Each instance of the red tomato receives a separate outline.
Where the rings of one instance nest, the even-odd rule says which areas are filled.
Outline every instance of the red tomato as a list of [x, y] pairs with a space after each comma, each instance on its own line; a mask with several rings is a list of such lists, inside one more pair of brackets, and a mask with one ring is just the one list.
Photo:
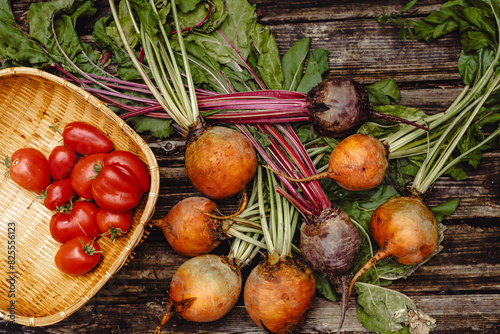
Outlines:
[[78, 196], [73, 189], [71, 185], [71, 178], [65, 178], [67, 179], [60, 180], [53, 183], [44, 191], [45, 198], [44, 199], [44, 206], [50, 210], [55, 210], [59, 207], [64, 206], [68, 204]]
[[55, 146], [52, 150], [49, 156], [48, 161], [49, 166], [50, 174], [53, 180], [60, 180], [64, 179], [69, 178], [72, 170], [74, 166], [78, 160], [78, 155], [74, 152], [69, 149], [65, 146]]
[[97, 241], [91, 238], [85, 236], [81, 236], [68, 241], [61, 246], [55, 256], [55, 262], [58, 269], [67, 274], [75, 276], [85, 274], [95, 267], [99, 261], [101, 256], [101, 250]]
[[107, 153], [113, 151], [113, 144], [99, 129], [87, 123], [75, 121], [67, 124], [63, 131], [63, 136], [64, 144], [71, 150], [79, 154], [86, 155], [100, 153]]
[[112, 242], [118, 237], [119, 237], [126, 233], [129, 229], [131, 225], [133, 216], [133, 210], [129, 210], [124, 212], [118, 213], [111, 212], [106, 210], [102, 208], [99, 208], [97, 213], [96, 220], [98, 228], [101, 234], [107, 234], [110, 238]]
[[134, 154], [130, 152], [126, 151], [117, 150], [110, 153], [106, 156], [103, 162], [103, 166], [110, 165], [118, 165], [124, 167], [129, 174], [130, 177], [133, 178], [135, 183], [139, 185], [142, 192], [143, 193], [149, 190], [150, 184], [150, 177], [147, 166], [145, 164], [139, 157]]
[[86, 236], [90, 238], [98, 238], [100, 235], [97, 225], [96, 218], [98, 207], [93, 202], [79, 201], [74, 204], [70, 213], [59, 212], [54, 214], [51, 219], [49, 226], [49, 228], [51, 235], [57, 242], [64, 243], [67, 241], [79, 236]]
[[49, 185], [51, 181], [48, 163], [47, 159], [43, 153], [36, 149], [32, 148], [22, 148], [13, 153], [10, 159], [6, 158], [6, 164], [10, 178], [13, 181], [21, 187], [27, 190], [39, 193], [43, 192]]
[[113, 212], [121, 212], [133, 209], [133, 208], [139, 204], [142, 193], [140, 186], [134, 182], [134, 179], [130, 177], [130, 172], [122, 166], [116, 165], [107, 165], [102, 167], [101, 171], [92, 183], [92, 191], [93, 197], [98, 206]]
[[76, 193], [81, 197], [85, 199], [93, 199], [92, 190], [92, 185], [104, 158], [106, 155], [106, 153], [101, 153], [99, 154], [93, 154], [82, 157], [76, 164], [73, 169], [70, 176], [71, 180], [71, 184]]

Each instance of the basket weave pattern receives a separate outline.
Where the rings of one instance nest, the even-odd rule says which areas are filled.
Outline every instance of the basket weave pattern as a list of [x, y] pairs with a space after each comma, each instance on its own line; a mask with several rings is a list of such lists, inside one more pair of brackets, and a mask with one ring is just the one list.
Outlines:
[[99, 243], [103, 252], [100, 262], [94, 269], [85, 275], [73, 277], [60, 272], [55, 265], [54, 258], [60, 244], [52, 239], [49, 230], [49, 224], [52, 212], [45, 208], [36, 194], [23, 189], [10, 180], [2, 177], [0, 184], [0, 316], [7, 321], [11, 299], [7, 297], [11, 286], [8, 280], [12, 274], [7, 262], [8, 226], [15, 226], [15, 322], [25, 325], [36, 326], [50, 325], [64, 319], [84, 305], [124, 264], [134, 248], [141, 240], [146, 225], [153, 213], [159, 190], [159, 171], [156, 159], [143, 139], [101, 101], [84, 90], [56, 76], [40, 70], [19, 67], [0, 70], [0, 151], [3, 171], [7, 170], [3, 159], [6, 155], [11, 156], [15, 150], [26, 147], [37, 148], [48, 157], [53, 147], [63, 144], [61, 135], [49, 126], [56, 125], [61, 131], [70, 121], [83, 121], [98, 127], [113, 143], [115, 149], [129, 151], [139, 156], [148, 166], [151, 176], [151, 188], [135, 211], [132, 225], [128, 233], [111, 243], [107, 237], [100, 238]]

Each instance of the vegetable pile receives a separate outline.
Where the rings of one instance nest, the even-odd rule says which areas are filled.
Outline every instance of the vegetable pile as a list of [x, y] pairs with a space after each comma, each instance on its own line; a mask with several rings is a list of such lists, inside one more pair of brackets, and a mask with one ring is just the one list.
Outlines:
[[97, 240], [103, 235], [112, 241], [128, 232], [132, 224], [134, 208], [140, 203], [143, 194], [149, 190], [150, 178], [147, 166], [135, 155], [127, 151], [114, 150], [113, 143], [95, 126], [78, 121], [66, 124], [62, 133], [63, 145], [54, 147], [47, 159], [39, 150], [32, 148], [24, 148], [16, 150], [11, 157], [6, 156], [7, 176], [18, 185], [26, 190], [36, 192], [46, 208], [53, 212], [49, 225], [50, 234], [55, 241], [62, 244], [55, 256], [55, 262], [58, 269], [69, 275], [82, 275], [90, 271], [99, 263], [102, 251]]
[[[100, 18], [94, 26], [93, 37], [97, 50], [79, 40], [75, 28], [79, 16], [96, 14], [92, 1], [69, 0], [32, 4], [27, 21], [37, 28], [25, 34], [17, 28], [5, 0], [1, 0], [0, 58], [4, 67], [25, 65], [50, 70], [82, 87], [113, 106], [114, 110], [139, 132], [148, 132], [159, 138], [177, 136], [187, 143], [184, 158], [187, 177], [201, 195], [182, 199], [164, 217], [150, 222], [162, 231], [172, 250], [187, 258], [172, 277], [166, 311], [155, 326], [159, 334], [174, 315], [196, 322], [212, 322], [225, 316], [242, 296], [248, 314], [258, 327], [272, 333], [290, 333], [300, 329], [317, 295], [342, 304], [337, 334], [341, 332], [351, 294], [357, 294], [357, 318], [367, 329], [380, 333], [408, 333], [417, 325], [410, 320], [410, 312], [428, 318], [409, 298], [387, 287], [393, 280], [408, 276], [440, 251], [444, 233], [443, 219], [457, 208], [458, 198], [437, 207], [427, 207], [426, 197], [432, 195], [432, 185], [445, 173], [457, 179], [465, 176], [459, 164], [464, 161], [477, 168], [482, 153], [500, 133], [498, 111], [496, 105], [500, 83], [500, 6], [494, 1], [450, 2], [419, 22], [400, 17], [417, 2], [411, 1], [391, 21], [405, 20], [400, 37], [430, 41], [458, 29], [463, 47], [458, 66], [466, 87], [448, 109], [433, 116], [399, 104], [399, 89], [392, 79], [364, 86], [348, 78], [322, 78], [328, 71], [328, 50], [311, 48], [311, 38], [299, 39], [281, 58], [272, 31], [258, 23], [256, 11], [246, 0], [184, 1], [109, 0], [112, 16]], [[25, 189], [45, 194], [44, 205], [55, 212], [49, 225], [52, 238], [63, 244], [55, 257], [58, 268], [71, 275], [85, 274], [95, 266], [100, 258], [99, 236], [109, 234], [112, 241], [129, 229], [133, 211], [150, 185], [148, 170], [139, 158], [128, 152], [113, 150], [112, 142], [97, 129], [80, 122], [67, 124], [63, 133], [64, 145], [55, 147], [48, 159], [32, 148], [22, 148], [10, 157], [10, 178]], [[237, 213], [225, 214], [219, 204], [223, 200], [232, 201], [241, 196]], [[229, 244], [230, 252], [223, 256], [214, 254], [224, 240]], [[397, 319], [379, 309], [396, 307], [401, 316]], [[436, 328], [431, 320], [418, 325], [426, 333]], [[250, 266], [248, 275], [241, 275], [244, 266]], [[382, 16], [378, 22], [387, 23], [389, 16]], [[406, 163], [414, 168], [397, 168]]]

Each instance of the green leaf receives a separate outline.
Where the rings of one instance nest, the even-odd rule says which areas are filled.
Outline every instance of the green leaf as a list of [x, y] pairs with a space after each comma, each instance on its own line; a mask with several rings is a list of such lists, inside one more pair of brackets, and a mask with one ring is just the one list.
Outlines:
[[[358, 129], [358, 133], [369, 134], [381, 139], [390, 135], [400, 130], [403, 125], [405, 124], [401, 124], [392, 122], [386, 122], [383, 120], [377, 120], [377, 122], [366, 122]], [[375, 110], [381, 113], [394, 116], [411, 121], [413, 121], [424, 118], [427, 115], [420, 109], [398, 105], [378, 105], [380, 106], [375, 106]]]
[[269, 89], [275, 89], [279, 90], [284, 88], [284, 75], [281, 68], [281, 62], [278, 49], [275, 38], [270, 28], [257, 24], [252, 32], [251, 36], [257, 55], [257, 69], [261, 78]]
[[467, 85], [473, 85], [477, 77], [477, 73], [479, 66], [478, 58], [477, 53], [466, 53], [462, 51], [459, 58], [458, 63], [458, 68], [460, 73], [462, 77], [462, 81]]
[[410, 334], [409, 325], [420, 328], [420, 333], [425, 333], [424, 328], [431, 332], [435, 327], [435, 320], [430, 317], [418, 309], [411, 299], [405, 295], [396, 291], [378, 286], [365, 283], [356, 283], [355, 287], [358, 294], [357, 305], [357, 315], [358, 319], [366, 329], [382, 334], [397, 333], [401, 333]]
[[[102, 74], [91, 62], [96, 63], [99, 57], [99, 53], [94, 51], [88, 43], [81, 43], [75, 28], [77, 20], [81, 17], [94, 15], [97, 9], [93, 5], [93, 1], [62, 0], [57, 1], [37, 3], [33, 3], [30, 7], [27, 18], [30, 28], [30, 36], [36, 39], [47, 51], [52, 59], [57, 63], [66, 66], [67, 69], [77, 74], [77, 72], [59, 49], [58, 42], [66, 55], [78, 68], [87, 73], [97, 73]], [[57, 39], [54, 35], [52, 29], [52, 19], [54, 16], [54, 28]]]
[[108, 34], [112, 30], [107, 30], [112, 19], [111, 17], [107, 16], [101, 18], [95, 23], [92, 35], [94, 42], [98, 45], [101, 50], [111, 52], [113, 56], [112, 57], [117, 66], [116, 69], [118, 75], [124, 80], [130, 81], [142, 78], [127, 53], [122, 50]]
[[442, 221], [445, 217], [450, 215], [454, 212], [455, 212], [459, 204], [459, 198], [457, 198], [435, 206], [429, 208], [432, 212], [438, 224], [442, 222]]
[[172, 125], [172, 120], [167, 120], [156, 118], [141, 116], [136, 116], [128, 119], [127, 118], [127, 122], [134, 128], [136, 132], [141, 133], [149, 132], [153, 136], [157, 138], [167, 138], [171, 136], [174, 132]]
[[468, 175], [466, 173], [462, 168], [458, 166], [455, 166], [450, 169], [446, 171], [446, 175], [447, 174], [453, 178], [455, 180], [459, 181], [468, 179]]
[[155, 13], [148, 2], [143, 0], [127, 0], [130, 4], [134, 13], [138, 16], [138, 21], [142, 23], [147, 35], [152, 38], [157, 35], [159, 29], [158, 25], [160, 21], [159, 15]]
[[407, 184], [413, 180], [417, 173], [419, 169], [424, 158], [422, 154], [422, 156], [417, 156], [410, 158], [404, 158], [394, 159], [390, 161], [389, 168], [386, 173], [386, 179], [388, 183], [394, 187], [399, 194], [403, 193], [406, 189]]
[[43, 68], [53, 60], [41, 49], [39, 45], [32, 40], [23, 32], [19, 29], [16, 23], [8, 0], [0, 0], [0, 58], [4, 63], [4, 67], [23, 66], [39, 68]]
[[311, 51], [306, 70], [296, 90], [303, 93], [307, 93], [318, 84], [323, 80], [322, 76], [329, 68], [328, 63], [328, 59], [329, 51], [325, 49], [319, 48]]
[[314, 275], [316, 280], [316, 288], [317, 290], [322, 296], [331, 301], [339, 301], [339, 298], [335, 291], [335, 290], [329, 280], [322, 275], [314, 271]]
[[[221, 72], [221, 64], [211, 57], [206, 53], [204, 48], [194, 43], [186, 43], [185, 45], [189, 55], [189, 59], [192, 65], [191, 70], [193, 80], [197, 86], [206, 88], [216, 92], [222, 93], [226, 92], [227, 86]], [[178, 62], [184, 66], [180, 58]]]
[[[178, 6], [182, 9], [178, 12], [178, 16], [181, 28], [191, 27], [193, 29], [207, 33], [211, 33], [217, 29], [227, 17], [227, 12], [224, 5], [224, 0], [216, 0], [211, 2], [211, 6], [212, 8], [210, 14], [206, 20], [205, 19], [208, 13], [209, 6], [207, 2], [198, 0], [190, 2], [184, 1], [177, 2]], [[205, 20], [203, 24], [197, 27], [196, 25], [203, 21]], [[167, 6], [170, 7], [170, 2]], [[185, 5], [189, 4], [189, 6]]]
[[285, 53], [282, 59], [282, 64], [286, 89], [294, 91], [296, 90], [299, 84], [303, 74], [304, 69], [303, 68], [306, 58], [310, 48], [311, 38], [307, 37], [299, 40]]
[[460, 18], [465, 21], [473, 27], [487, 34], [490, 40], [494, 41], [496, 38], [496, 26], [495, 19], [489, 15], [491, 15], [491, 10], [486, 3], [482, 8], [474, 7], [468, 7], [463, 9], [459, 14]]
[[[139, 42], [139, 37], [135, 30], [132, 18], [131, 17], [127, 8], [126, 2], [127, 1], [123, 0], [119, 2], [118, 12], [119, 14], [119, 20], [121, 25], [127, 41], [133, 50], [138, 44]], [[116, 22], [112, 21], [106, 21], [110, 24], [104, 29], [109, 39], [111, 39], [117, 45], [112, 48], [123, 47], [123, 43], [121, 38], [116, 27]], [[103, 35], [102, 38], [106, 38]], [[94, 26], [94, 30], [96, 29]]]
[[227, 0], [222, 8], [228, 12], [219, 28], [220, 32], [216, 31], [209, 33], [204, 33], [196, 31], [192, 31], [184, 37], [184, 43], [192, 42], [203, 48], [206, 54], [222, 64], [227, 64], [231, 62], [235, 62], [241, 66], [243, 65], [242, 61], [233, 49], [233, 46], [245, 61], [250, 54], [252, 47], [252, 40], [250, 36], [254, 33], [257, 18], [255, 10], [255, 6], [251, 5], [245, 0]]
[[410, 9], [416, 4], [417, 0], [413, 0], [411, 1], [404, 6], [399, 13], [402, 13], [408, 11]]
[[493, 43], [484, 32], [472, 30], [465, 32], [460, 35], [460, 39], [462, 46], [464, 52], [469, 52], [489, 47], [493, 48], [495, 47]]
[[[392, 79], [386, 79], [367, 86], [366, 85], [367, 92], [368, 90], [369, 95], [376, 94], [381, 94], [390, 98], [397, 103], [400, 99], [400, 93], [399, 88], [396, 82]], [[390, 104], [390, 101], [388, 99], [384, 99], [385, 103], [375, 103], [379, 105], [384, 104]], [[376, 99], [372, 99], [372, 96], [370, 96], [370, 102], [374, 103]]]
[[225, 0], [226, 6], [228, 12], [228, 16], [221, 26], [220, 29], [245, 60], [250, 52], [252, 42], [250, 36], [250, 34], [253, 30], [257, 20], [257, 15], [255, 9], [255, 5], [252, 5], [245, 0]]
[[[220, 27], [227, 17], [228, 13], [225, 7], [225, 0], [211, 0], [212, 7], [212, 11], [206, 22], [200, 27], [196, 28], [198, 30], [204, 31], [205, 33], [209, 33], [213, 32]], [[202, 1], [206, 8], [207, 3]]]
[[418, 21], [414, 23], [415, 38], [419, 40], [424, 40], [428, 42], [442, 37], [457, 30], [459, 27], [458, 19], [453, 11], [454, 7], [444, 7], [439, 11], [435, 11], [430, 14], [425, 18]]
[[177, 1], [176, 3], [179, 8], [183, 13], [187, 13], [194, 10], [197, 6], [197, 4], [201, 2], [203, 0], [183, 0], [181, 1]]

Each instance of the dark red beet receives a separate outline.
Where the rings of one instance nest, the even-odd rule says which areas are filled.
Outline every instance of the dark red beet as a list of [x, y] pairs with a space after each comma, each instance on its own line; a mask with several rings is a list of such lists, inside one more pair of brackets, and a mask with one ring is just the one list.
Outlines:
[[335, 78], [333, 79], [325, 79], [315, 87], [308, 93], [308, 99], [310, 103], [308, 107], [311, 116], [311, 120], [318, 132], [324, 135], [339, 137], [353, 133], [370, 116], [372, 109], [366, 90], [361, 84], [351, 79], [343, 78]]
[[338, 208], [333, 207], [324, 210], [319, 216], [315, 217], [312, 224], [308, 224], [304, 223], [301, 228], [301, 232], [300, 247], [304, 258], [309, 262], [313, 269], [323, 274], [331, 282], [340, 287], [342, 298], [342, 304], [341, 321], [338, 328], [338, 334], [342, 328], [347, 308], [349, 279], [348, 275], [359, 253], [360, 247], [360, 236], [358, 230], [355, 228], [346, 212]]
[[307, 95], [307, 99], [309, 104], [307, 108], [309, 112], [311, 121], [316, 129], [320, 134], [335, 137], [343, 137], [355, 133], [358, 128], [368, 119], [384, 119], [390, 122], [396, 122], [405, 123], [428, 131], [428, 128], [411, 121], [390, 115], [381, 113], [375, 110], [369, 100], [368, 93], [363, 85], [353, 79], [343, 78], [334, 78], [332, 79], [325, 79], [312, 89]]

